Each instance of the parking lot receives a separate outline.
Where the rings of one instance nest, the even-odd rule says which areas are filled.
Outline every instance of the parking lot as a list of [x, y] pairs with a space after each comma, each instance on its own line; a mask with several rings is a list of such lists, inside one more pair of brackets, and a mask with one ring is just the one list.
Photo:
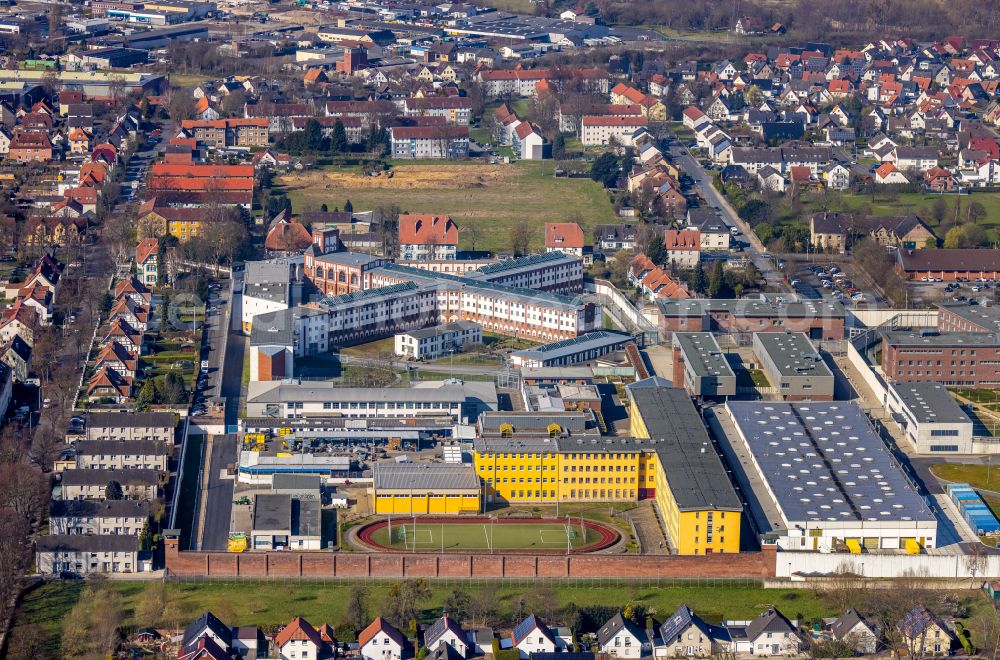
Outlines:
[[795, 291], [805, 299], [830, 299], [838, 301], [846, 305], [870, 303], [874, 301], [872, 296], [862, 291], [848, 276], [840, 267], [834, 264], [800, 264], [790, 277], [789, 283]]

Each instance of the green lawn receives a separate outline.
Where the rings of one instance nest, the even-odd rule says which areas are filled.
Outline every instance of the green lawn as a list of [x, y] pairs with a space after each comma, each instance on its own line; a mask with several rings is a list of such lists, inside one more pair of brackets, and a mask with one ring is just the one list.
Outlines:
[[[930, 211], [933, 204], [943, 196], [917, 193], [883, 194], [869, 195], [853, 193], [829, 193], [835, 201], [835, 206], [830, 210], [842, 210], [847, 211], [856, 210], [865, 205], [870, 205], [872, 215], [901, 215], [915, 213], [933, 229], [937, 225]], [[988, 229], [1000, 226], [1000, 192], [974, 192], [970, 195], [959, 196], [949, 195], [943, 197], [951, 209], [959, 200], [963, 209], [971, 202], [977, 202], [983, 206], [987, 214], [981, 223], [984, 228]], [[809, 213], [819, 210], [819, 195], [802, 195], [801, 200], [809, 210], [803, 217], [807, 218]]]
[[386, 354], [393, 354], [395, 349], [395, 341], [393, 337], [383, 339], [340, 349], [341, 354], [358, 357], [376, 358]]
[[501, 525], [492, 525], [480, 522], [464, 522], [458, 519], [453, 523], [406, 523], [404, 518], [402, 524], [394, 524], [390, 535], [388, 526], [377, 529], [372, 536], [373, 541], [382, 545], [400, 550], [411, 549], [430, 551], [441, 549], [448, 550], [494, 550], [565, 550], [567, 546], [578, 547], [597, 542], [600, 536], [597, 532], [574, 525], [566, 525], [558, 523], [505, 523]]
[[282, 177], [279, 182], [287, 192], [296, 211], [318, 210], [325, 202], [329, 207], [342, 206], [348, 198], [356, 210], [374, 209], [394, 204], [408, 212], [449, 214], [460, 226], [460, 249], [507, 250], [511, 248], [511, 229], [521, 223], [528, 223], [532, 231], [531, 249], [541, 249], [544, 244], [544, 223], [551, 221], [575, 221], [580, 223], [586, 236], [591, 236], [594, 225], [616, 221], [606, 192], [599, 184], [589, 179], [554, 178], [554, 162], [520, 161], [511, 165], [491, 165], [474, 161], [409, 163], [396, 161], [393, 168], [393, 177], [364, 177], [349, 169], [327, 168], [320, 171]]
[[954, 393], [971, 401], [978, 403], [993, 403], [1000, 402], [1000, 391], [986, 388], [976, 389], [956, 388]]
[[967, 483], [973, 487], [996, 491], [1000, 491], [1000, 465], [993, 467], [988, 465], [943, 463], [932, 465], [931, 472], [937, 477], [950, 482]]
[[[576, 582], [555, 583], [548, 587], [544, 597], [555, 598], [560, 608], [572, 603], [579, 608], [596, 605], [623, 605], [630, 601], [641, 604], [662, 618], [685, 603], [709, 623], [719, 623], [723, 616], [731, 618], [751, 618], [773, 604], [788, 615], [808, 623], [817, 622], [821, 617], [837, 615], [834, 603], [819, 589], [766, 589], [756, 584], [739, 581], [719, 584], [664, 582], [660, 585], [608, 582], [595, 586], [583, 586]], [[270, 629], [287, 624], [294, 616], [301, 616], [317, 625], [324, 622], [335, 625], [343, 621], [345, 608], [352, 586], [349, 582], [249, 581], [167, 582], [168, 610], [181, 628], [206, 610], [211, 610], [229, 625], [254, 625]], [[38, 624], [47, 636], [47, 645], [54, 656], [57, 652], [64, 618], [79, 598], [83, 586], [82, 582], [53, 582], [40, 587], [26, 596], [19, 610], [15, 626]], [[533, 597], [533, 587], [515, 582], [462, 582], [450, 580], [446, 583], [431, 582], [431, 597], [424, 605], [422, 620], [427, 623], [439, 617], [446, 597], [455, 588], [471, 594], [480, 588], [488, 591], [502, 620], [511, 622], [523, 596]], [[103, 586], [123, 595], [126, 626], [138, 627], [150, 623], [135, 619], [135, 610], [153, 583], [108, 581]], [[374, 581], [367, 584], [370, 616], [380, 613], [391, 582]]]

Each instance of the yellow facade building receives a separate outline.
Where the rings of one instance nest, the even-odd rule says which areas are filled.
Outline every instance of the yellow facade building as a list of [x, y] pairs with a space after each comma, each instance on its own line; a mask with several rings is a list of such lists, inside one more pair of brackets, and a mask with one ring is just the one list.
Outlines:
[[445, 515], [476, 514], [481, 511], [481, 488], [479, 479], [469, 465], [393, 463], [375, 463], [373, 478], [373, 496], [375, 513], [383, 515]]
[[739, 552], [740, 534], [743, 506], [698, 413], [684, 389], [638, 386], [629, 389], [631, 430], [638, 437], [644, 437], [657, 444], [654, 474], [656, 503], [668, 536], [679, 554], [686, 555]]
[[654, 497], [666, 532], [677, 553], [690, 555], [739, 551], [742, 506], [696, 409], [684, 390], [655, 386], [630, 390], [630, 437], [611, 437], [588, 434], [575, 435], [550, 428], [550, 437], [512, 437], [502, 431], [475, 440], [474, 467], [483, 487], [484, 507], [509, 504], [635, 501]]

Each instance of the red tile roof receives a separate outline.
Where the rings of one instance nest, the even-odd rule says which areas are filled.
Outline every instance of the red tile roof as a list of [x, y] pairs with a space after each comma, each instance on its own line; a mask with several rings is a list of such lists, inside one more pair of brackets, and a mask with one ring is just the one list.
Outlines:
[[304, 619], [300, 617], [295, 617], [292, 621], [279, 632], [275, 637], [275, 644], [279, 649], [290, 641], [302, 641], [306, 640], [310, 641], [321, 649], [323, 645], [322, 640], [316, 629]]
[[138, 264], [143, 264], [147, 262], [151, 256], [157, 255], [158, 249], [158, 241], [154, 238], [146, 238], [139, 243], [136, 249], [136, 260]]
[[403, 245], [431, 244], [440, 245], [458, 245], [458, 227], [448, 215], [435, 215], [401, 214], [398, 219], [399, 243]]
[[696, 229], [685, 229], [679, 230], [669, 229], [664, 231], [664, 247], [668, 250], [701, 250], [701, 240], [700, 231]]
[[253, 165], [180, 164], [176, 163], [155, 163], [151, 168], [151, 176], [180, 177], [253, 177], [255, 173]]
[[582, 249], [585, 243], [584, 232], [577, 223], [569, 222], [557, 223], [551, 222], [545, 224], [545, 244], [547, 248], [567, 248]]

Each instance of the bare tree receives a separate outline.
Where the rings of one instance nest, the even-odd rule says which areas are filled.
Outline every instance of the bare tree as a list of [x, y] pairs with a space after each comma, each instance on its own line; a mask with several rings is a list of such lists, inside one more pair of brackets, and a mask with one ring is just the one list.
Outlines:
[[510, 246], [512, 251], [517, 256], [524, 255], [528, 253], [535, 234], [534, 228], [527, 221], [521, 221], [514, 226], [510, 231]]

